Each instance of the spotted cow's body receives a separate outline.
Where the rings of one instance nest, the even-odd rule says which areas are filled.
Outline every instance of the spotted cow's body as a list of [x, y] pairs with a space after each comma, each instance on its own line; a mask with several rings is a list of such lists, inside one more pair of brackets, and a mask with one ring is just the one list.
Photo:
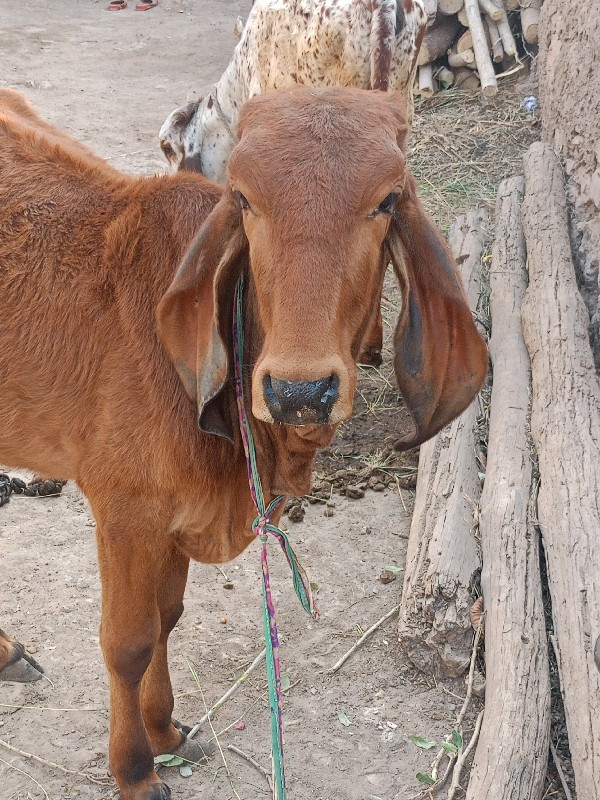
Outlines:
[[333, 86], [388, 90], [404, 95], [408, 120], [412, 119], [412, 84], [418, 51], [427, 21], [422, 0], [255, 0], [229, 65], [209, 95], [171, 113], [160, 131], [161, 146], [170, 163], [176, 168], [198, 171], [219, 182], [224, 182], [227, 159], [236, 141], [236, 127], [240, 109], [249, 98], [273, 90], [290, 88], [296, 85]]

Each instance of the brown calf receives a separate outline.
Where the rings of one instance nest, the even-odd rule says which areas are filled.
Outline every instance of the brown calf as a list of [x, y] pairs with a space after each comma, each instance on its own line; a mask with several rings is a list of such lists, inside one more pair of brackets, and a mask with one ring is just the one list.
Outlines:
[[[189, 558], [212, 563], [231, 560], [253, 540], [250, 528], [254, 513], [248, 489], [232, 384], [231, 328], [234, 285], [244, 274], [245, 386], [265, 496], [307, 491], [315, 449], [330, 442], [337, 423], [351, 415], [358, 357], [372, 312], [380, 301], [381, 270], [390, 256], [402, 287], [403, 305], [395, 336], [397, 379], [416, 426], [402, 446], [413, 446], [433, 435], [471, 402], [486, 375], [486, 347], [477, 332], [446, 244], [421, 208], [401, 150], [406, 130], [404, 118], [387, 95], [368, 91], [300, 89], [253, 98], [242, 113], [226, 191], [195, 174], [136, 180], [60, 147], [41, 133], [0, 118], [0, 266], [3, 291], [3, 324], [0, 328], [0, 405], [19, 409], [0, 426], [0, 462], [76, 479], [90, 501], [96, 518], [102, 593], [101, 643], [110, 678], [110, 763], [124, 800], [161, 800], [170, 794], [153, 769], [153, 755], [191, 745], [172, 723], [173, 698], [167, 664], [167, 638], [181, 615]], [[199, 233], [185, 256], [186, 247], [206, 217]]]

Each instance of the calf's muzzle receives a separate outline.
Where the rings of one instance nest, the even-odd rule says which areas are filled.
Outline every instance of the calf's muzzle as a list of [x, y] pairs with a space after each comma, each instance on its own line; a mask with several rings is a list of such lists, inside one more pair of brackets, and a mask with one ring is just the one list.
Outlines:
[[303, 382], [280, 380], [266, 374], [263, 380], [264, 399], [274, 421], [297, 426], [313, 424], [327, 424], [330, 419], [331, 410], [339, 395], [339, 378], [335, 375], [313, 381]]

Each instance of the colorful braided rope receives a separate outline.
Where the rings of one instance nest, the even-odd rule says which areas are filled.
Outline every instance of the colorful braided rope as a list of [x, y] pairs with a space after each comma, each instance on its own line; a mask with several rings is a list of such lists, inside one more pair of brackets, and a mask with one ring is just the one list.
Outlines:
[[271, 592], [267, 550], [268, 534], [272, 535], [279, 543], [291, 568], [294, 588], [304, 610], [316, 619], [318, 615], [307, 574], [300, 564], [284, 531], [271, 523], [271, 516], [284, 500], [283, 496], [274, 497], [266, 507], [257, 463], [254, 440], [244, 405], [242, 374], [244, 347], [243, 316], [243, 277], [239, 278], [235, 291], [233, 321], [233, 343], [235, 387], [240, 429], [247, 463], [250, 492], [258, 514], [252, 524], [252, 530], [261, 542], [263, 613], [272, 738], [273, 784], [273, 800], [285, 800], [285, 783], [283, 751], [281, 675], [279, 653], [279, 640], [274, 606]]

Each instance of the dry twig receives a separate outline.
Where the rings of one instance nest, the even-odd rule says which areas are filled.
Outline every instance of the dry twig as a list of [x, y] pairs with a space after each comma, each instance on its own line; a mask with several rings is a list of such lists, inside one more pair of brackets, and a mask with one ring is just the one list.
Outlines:
[[[263, 649], [261, 653], [257, 656], [248, 668], [235, 682], [230, 688], [206, 713], [195, 726], [194, 724], [187, 738], [193, 738], [200, 729], [206, 722], [211, 720], [214, 715], [233, 695], [248, 678], [253, 671], [257, 668], [264, 659], [266, 654], [266, 649]], [[199, 690], [201, 691], [200, 685]]]
[[226, 748], [230, 751], [236, 754], [248, 762], [252, 766], [262, 775], [266, 778], [270, 788], [272, 791], [272, 786], [271, 773], [250, 756], [235, 746], [231, 744]]
[[465, 763], [473, 749], [478, 739], [484, 714], [483, 708], [478, 715], [473, 733], [468, 745], [463, 752], [459, 754], [454, 767], [452, 782], [448, 793], [447, 800], [453, 800], [457, 790], [460, 788], [460, 776]]
[[398, 605], [389, 611], [375, 623], [362, 635], [348, 652], [343, 656], [330, 668], [326, 670], [328, 673], [333, 674], [339, 670], [348, 659], [380, 626], [396, 613], [399, 611], [400, 605]]
[[24, 758], [33, 760], [43, 765], [60, 771], [69, 775], [76, 775], [96, 784], [104, 785], [111, 780], [108, 777], [104, 778], [98, 778], [87, 773], [71, 769], [55, 763], [33, 754], [26, 752], [15, 747], [3, 740], [0, 740], [0, 745], [10, 751]]
[[557, 752], [554, 744], [550, 740], [550, 751], [555, 764], [556, 768], [565, 796], [566, 800], [572, 800], [572, 794], [570, 790]]
[[4, 759], [0, 758], [0, 762], [4, 764], [11, 769], [27, 777], [41, 789], [44, 794], [46, 800], [49, 800], [49, 796], [45, 788], [32, 776], [28, 773], [12, 764]]

